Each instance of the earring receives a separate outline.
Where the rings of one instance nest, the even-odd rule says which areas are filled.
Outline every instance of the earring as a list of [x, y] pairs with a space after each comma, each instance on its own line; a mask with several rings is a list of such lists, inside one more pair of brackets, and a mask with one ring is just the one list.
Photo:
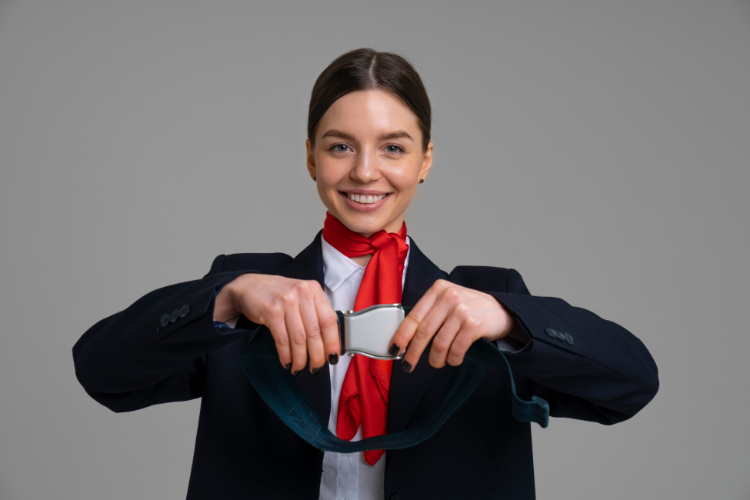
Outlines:
[[419, 183], [423, 183], [424, 181], [424, 179], [420, 179], [419, 182]]
[[313, 180], [316, 181], [316, 176], [315, 177], [314, 175]]

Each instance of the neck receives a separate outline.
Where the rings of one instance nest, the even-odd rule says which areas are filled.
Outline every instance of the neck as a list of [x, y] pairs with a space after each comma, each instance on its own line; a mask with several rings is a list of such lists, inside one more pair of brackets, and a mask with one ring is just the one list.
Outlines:
[[350, 257], [351, 261], [352, 260], [361, 266], [365, 267], [368, 264], [372, 257], [372, 253], [367, 255], [356, 257]]

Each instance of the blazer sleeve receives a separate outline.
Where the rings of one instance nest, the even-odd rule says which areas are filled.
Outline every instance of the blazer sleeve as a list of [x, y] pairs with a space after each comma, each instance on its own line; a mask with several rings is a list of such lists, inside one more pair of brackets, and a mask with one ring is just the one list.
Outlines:
[[527, 378], [529, 395], [542, 397], [550, 403], [550, 416], [572, 418], [597, 422], [608, 425], [623, 421], [633, 416], [649, 403], [657, 393], [659, 385], [657, 366], [644, 344], [626, 329], [583, 308], [572, 306], [560, 298], [531, 296], [519, 272], [509, 268], [506, 277], [506, 292], [485, 292], [494, 296], [518, 321], [532, 339], [521, 351], [504, 353], [514, 372]]
[[96, 323], [83, 334], [72, 349], [76, 377], [88, 394], [98, 402], [115, 412], [126, 412], [165, 402], [190, 400], [201, 396], [204, 383], [206, 353], [224, 346], [256, 331], [260, 326], [246, 321], [247, 327], [218, 331], [213, 320], [215, 290], [244, 273], [259, 272], [252, 269], [223, 271], [224, 254], [214, 259], [211, 269], [202, 279], [175, 284], [152, 291], [139, 299], [127, 308]]

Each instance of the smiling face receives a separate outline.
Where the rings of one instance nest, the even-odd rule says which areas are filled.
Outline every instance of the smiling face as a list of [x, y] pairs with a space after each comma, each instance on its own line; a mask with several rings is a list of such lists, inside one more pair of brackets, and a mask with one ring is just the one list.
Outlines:
[[431, 165], [433, 145], [430, 141], [426, 152], [421, 149], [422, 135], [416, 115], [392, 93], [382, 90], [364, 90], [349, 93], [335, 101], [324, 114], [317, 128], [315, 149], [310, 148], [310, 139], [306, 139], [308, 171], [311, 177], [315, 177], [319, 196], [330, 213], [350, 229], [367, 237], [382, 229], [392, 232], [398, 232], [403, 222], [404, 213], [411, 201], [420, 179], [425, 179]]

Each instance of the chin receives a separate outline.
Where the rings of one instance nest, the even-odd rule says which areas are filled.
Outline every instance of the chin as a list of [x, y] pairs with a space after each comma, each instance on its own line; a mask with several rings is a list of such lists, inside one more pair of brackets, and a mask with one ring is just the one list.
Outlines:
[[384, 228], [385, 224], [369, 223], [369, 221], [353, 220], [345, 220], [344, 223], [348, 228], [355, 232], [362, 234], [372, 234]]
[[348, 214], [344, 215], [340, 214], [332, 214], [335, 216], [346, 226], [353, 231], [362, 234], [372, 234], [384, 228], [387, 223], [387, 221], [382, 217], [364, 214]]

